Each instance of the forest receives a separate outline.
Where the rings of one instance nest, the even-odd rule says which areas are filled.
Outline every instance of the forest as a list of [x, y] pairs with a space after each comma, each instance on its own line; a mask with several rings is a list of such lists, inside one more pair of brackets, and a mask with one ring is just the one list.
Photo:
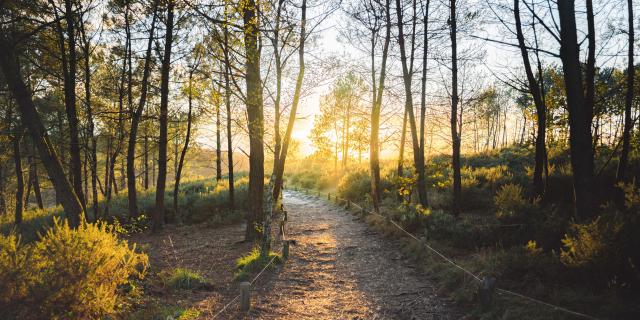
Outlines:
[[629, 0], [0, 0], [0, 319], [640, 319], [640, 128], [640, 65], [636, 58], [639, 1]]

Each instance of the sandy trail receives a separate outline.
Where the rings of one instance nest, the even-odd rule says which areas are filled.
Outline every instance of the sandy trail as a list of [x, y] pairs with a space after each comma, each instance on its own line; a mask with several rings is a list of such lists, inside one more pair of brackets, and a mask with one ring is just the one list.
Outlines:
[[285, 207], [289, 214], [288, 237], [297, 243], [292, 247], [289, 262], [256, 281], [252, 304], [253, 308], [247, 317], [253, 319], [456, 319], [461, 316], [442, 299], [438, 297], [432, 281], [427, 277], [415, 271], [411, 262], [402, 257], [398, 249], [398, 244], [373, 232], [361, 221], [346, 211], [322, 199], [287, 190], [284, 195]]

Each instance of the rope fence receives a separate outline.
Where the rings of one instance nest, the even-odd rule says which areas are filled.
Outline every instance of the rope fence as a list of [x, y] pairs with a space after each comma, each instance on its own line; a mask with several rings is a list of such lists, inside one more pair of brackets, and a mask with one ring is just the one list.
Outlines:
[[[361, 206], [346, 199], [334, 195], [333, 198], [337, 202], [343, 202], [347, 208], [353, 207], [362, 213], [376, 216], [381, 218], [388, 222], [400, 231], [421, 244], [429, 250], [454, 267], [460, 270], [480, 283], [481, 300], [489, 300], [482, 303], [485, 304], [491, 302], [491, 292], [496, 291], [502, 295], [509, 295], [520, 298], [524, 300], [548, 307], [556, 311], [562, 312], [587, 319], [598, 320], [596, 317], [575, 311], [518, 293], [504, 289], [495, 287], [495, 278], [487, 277], [482, 278], [454, 262], [454, 260], [448, 257], [428, 244], [425, 239], [421, 239], [406, 230], [392, 219], [388, 216], [384, 216], [376, 212], [368, 210]], [[309, 194], [309, 190], [313, 196], [313, 190], [301, 189], [305, 194]], [[321, 191], [316, 191], [318, 197], [325, 197]], [[332, 196], [331, 193], [327, 193], [327, 199], [331, 200]], [[297, 187], [293, 190], [299, 191]], [[485, 294], [485, 299], [481, 296]]]

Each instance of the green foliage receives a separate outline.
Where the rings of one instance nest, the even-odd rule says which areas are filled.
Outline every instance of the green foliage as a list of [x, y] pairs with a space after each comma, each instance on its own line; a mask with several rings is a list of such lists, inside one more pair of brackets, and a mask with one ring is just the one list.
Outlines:
[[66, 222], [56, 218], [52, 227], [36, 242], [22, 246], [15, 235], [0, 236], [2, 248], [0, 256], [0, 275], [10, 275], [2, 279], [0, 295], [1, 309], [4, 314], [19, 318], [71, 318], [96, 319], [116, 312], [122, 305], [125, 285], [129, 284], [132, 278], [143, 278], [148, 264], [147, 255], [136, 252], [135, 247], [130, 248], [127, 242], [119, 239], [112, 226], [102, 223], [83, 223], [76, 229], [71, 229]]
[[524, 196], [522, 187], [518, 185], [514, 184], [504, 184], [494, 197], [494, 203], [498, 210], [496, 214], [498, 218], [507, 217], [511, 217], [518, 214], [521, 210], [527, 206], [528, 204]]
[[364, 170], [358, 170], [351, 173], [344, 175], [339, 181], [337, 190], [340, 197], [353, 201], [361, 201], [365, 199], [365, 197], [371, 193], [371, 178], [369, 172]]
[[247, 280], [251, 274], [258, 272], [267, 265], [272, 258], [275, 258], [271, 266], [271, 267], [282, 262], [282, 257], [278, 254], [270, 251], [267, 255], [261, 254], [261, 252], [258, 248], [254, 248], [250, 253], [237, 259], [236, 264], [236, 268], [237, 270], [234, 277], [236, 281], [240, 281]]
[[562, 262], [569, 267], [585, 267], [602, 268], [612, 261], [610, 259], [613, 252], [613, 242], [616, 236], [619, 232], [622, 226], [616, 219], [601, 216], [586, 224], [572, 224], [570, 232], [566, 234], [562, 241], [564, 247], [561, 251], [560, 256]]
[[201, 287], [207, 283], [203, 276], [197, 272], [184, 268], [176, 268], [163, 275], [161, 275], [166, 285], [174, 289], [192, 289]]

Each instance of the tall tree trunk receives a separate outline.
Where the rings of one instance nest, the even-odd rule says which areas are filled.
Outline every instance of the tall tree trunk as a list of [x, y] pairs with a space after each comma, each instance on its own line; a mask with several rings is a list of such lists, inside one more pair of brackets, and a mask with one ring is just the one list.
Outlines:
[[220, 129], [221, 124], [220, 103], [216, 102], [215, 110], [216, 112], [216, 181], [222, 181], [222, 163], [221, 156], [222, 158], [221, 149], [221, 127]]
[[371, 46], [371, 65], [373, 102], [371, 116], [370, 158], [371, 182], [371, 190], [374, 210], [377, 214], [380, 210], [380, 170], [379, 155], [380, 151], [379, 144], [379, 135], [380, 117], [383, 93], [386, 74], [386, 66], [391, 35], [391, 27], [390, 0], [385, 0], [385, 20], [386, 28], [382, 55], [381, 59], [380, 76], [376, 86], [375, 45], [377, 36], [376, 31], [372, 31]]
[[460, 215], [461, 197], [461, 192], [460, 153], [461, 145], [460, 136], [458, 130], [458, 104], [459, 100], [458, 91], [457, 39], [457, 27], [456, 4], [456, 0], [450, 0], [450, 36], [451, 40], [452, 78], [451, 109], [450, 121], [452, 144], [452, 158], [453, 180], [453, 195], [452, 212], [454, 216]]
[[165, 216], [165, 209], [164, 200], [166, 184], [167, 168], [167, 154], [168, 132], [168, 104], [169, 82], [171, 55], [173, 38], [174, 16], [174, 8], [175, 4], [173, 0], [169, 0], [167, 4], [167, 13], [166, 28], [164, 52], [161, 69], [161, 85], [160, 92], [161, 96], [159, 122], [160, 127], [160, 131], [158, 143], [158, 172], [156, 188], [155, 211], [154, 209], [152, 231], [155, 233], [160, 232], [163, 228]]
[[[135, 175], [135, 156], [137, 136], [140, 121], [146, 102], [151, 63], [152, 46], [154, 39], [155, 24], [157, 19], [157, 10], [158, 0], [155, 0], [153, 4], [153, 14], [146, 51], [140, 93], [140, 97], [137, 108], [132, 114], [127, 151], [127, 163], [126, 167], [127, 175], [128, 203], [129, 217], [137, 217], [139, 214], [137, 203], [136, 176]], [[148, 189], [148, 175], [145, 171], [145, 189]], [[147, 150], [145, 149], [145, 168], [147, 165]], [[145, 134], [145, 147], [147, 147], [147, 138]]]
[[566, 0], [558, 2], [558, 7], [561, 30], [561, 43], [560, 54], [563, 66], [564, 77], [569, 115], [570, 137], [569, 135], [571, 162], [573, 171], [573, 177], [575, 204], [575, 212], [578, 218], [583, 219], [593, 215], [594, 205], [593, 196], [593, 160], [592, 141], [590, 123], [590, 111], [584, 95], [577, 37], [574, 0]]
[[[71, 181], [75, 192], [84, 209], [85, 203], [82, 188], [82, 179], [80, 150], [80, 146], [78, 130], [78, 121], [76, 107], [76, 95], [75, 91], [76, 83], [76, 75], [77, 59], [76, 55], [75, 22], [76, 18], [73, 9], [73, 4], [71, 0], [64, 0], [65, 8], [66, 31], [63, 32], [60, 22], [57, 22], [58, 29], [59, 43], [61, 52], [62, 66], [64, 85], [64, 97], [66, 117], [69, 125], [69, 137], [70, 169]], [[66, 32], [68, 52], [67, 54], [65, 46], [65, 37], [64, 32]], [[55, 14], [57, 17], [57, 9], [53, 9], [56, 10]]]
[[[229, 38], [228, 40], [229, 33], [227, 23], [224, 23], [224, 50], [225, 68], [224, 72], [225, 94], [226, 120], [227, 149], [228, 175], [227, 173], [229, 188], [229, 206], [231, 210], [235, 210], [235, 202], [234, 169], [233, 156], [232, 133], [232, 124], [231, 101], [230, 75], [231, 71], [231, 62], [229, 56]], [[228, 19], [227, 6], [225, 6], [225, 19]]]
[[15, 224], [19, 226], [22, 222], [23, 216], [24, 192], [24, 183], [22, 166], [21, 151], [20, 144], [21, 146], [22, 134], [23, 128], [21, 127], [14, 128], [15, 132], [13, 139], [13, 152], [15, 168], [16, 177], [15, 210]]
[[[405, 109], [407, 113], [412, 141], [414, 164], [415, 169], [417, 173], [417, 189], [420, 203], [424, 208], [428, 205], [426, 189], [424, 162], [424, 155], [421, 155], [420, 142], [418, 139], [416, 120], [413, 107], [412, 80], [412, 72], [409, 68], [407, 60], [408, 59], [405, 47], [404, 30], [404, 24], [402, 14], [401, 0], [396, 0], [396, 11], [398, 26], [398, 42], [400, 50], [405, 96]], [[413, 51], [410, 59], [413, 60]]]
[[628, 10], [628, 53], [627, 76], [627, 84], [625, 100], [624, 127], [622, 147], [616, 178], [616, 182], [623, 182], [627, 181], [628, 156], [630, 147], [631, 133], [633, 124], [632, 117], [633, 96], [634, 84], [634, 75], [635, 71], [634, 64], [634, 31], [633, 8], [633, 0], [627, 0]]
[[518, 42], [527, 78], [529, 91], [533, 98], [536, 109], [537, 119], [537, 131], [535, 147], [535, 159], [533, 179], [534, 195], [538, 197], [544, 196], [545, 192], [545, 184], [543, 180], [543, 170], [545, 161], [546, 149], [545, 143], [546, 139], [545, 135], [546, 131], [546, 108], [542, 96], [542, 92], [539, 86], [538, 81], [534, 76], [526, 46], [522, 29], [519, 7], [519, 0], [514, 0], [514, 13], [516, 30]]
[[14, 44], [6, 38], [7, 34], [0, 36], [0, 47], [4, 48], [0, 53], [0, 67], [4, 73], [4, 77], [12, 94], [18, 105], [23, 125], [26, 126], [39, 152], [41, 160], [47, 171], [56, 192], [59, 196], [66, 215], [69, 220], [70, 226], [77, 227], [83, 217], [83, 207], [71, 184], [66, 177], [61, 163], [49, 139], [47, 132], [42, 123], [32, 99], [31, 93], [24, 81], [21, 74], [20, 64], [14, 52], [15, 48]]
[[[427, 203], [425, 165], [425, 132], [426, 110], [426, 92], [427, 72], [428, 50], [428, 24], [430, 4], [430, 0], [426, 1], [425, 13], [423, 19], [424, 30], [423, 31], [423, 54], [422, 61], [423, 59], [421, 82], [421, 96], [419, 128], [419, 146], [418, 150], [420, 157], [422, 180], [422, 186], [418, 186], [424, 192], [425, 206]], [[415, 14], [414, 16], [414, 22], [416, 19]]]
[[175, 178], [173, 194], [173, 203], [174, 213], [178, 222], [181, 223], [182, 221], [182, 216], [178, 209], [178, 197], [181, 175], [184, 164], [185, 157], [188, 149], [190, 140], [192, 123], [192, 93], [193, 89], [192, 85], [193, 69], [189, 74], [189, 84], [188, 103], [187, 126], [185, 140], [184, 145], [181, 151], [178, 164], [177, 169], [175, 173]]
[[302, 0], [300, 30], [300, 36], [298, 52], [299, 67], [298, 72], [291, 109], [284, 138], [282, 142], [282, 147], [276, 167], [272, 176], [275, 177], [275, 181], [273, 185], [273, 200], [276, 204], [282, 191], [284, 169], [289, 146], [299, 103], [304, 76], [305, 68], [305, 63], [304, 56], [305, 52], [306, 30], [306, 0]]
[[250, 153], [249, 162], [250, 162], [248, 202], [249, 208], [245, 236], [245, 241], [251, 241], [260, 237], [261, 233], [257, 228], [263, 219], [264, 169], [264, 160], [263, 137], [264, 128], [263, 105], [263, 92], [260, 71], [260, 53], [258, 43], [260, 37], [258, 10], [255, 0], [249, 0], [242, 6], [244, 26], [243, 28], [246, 59], [245, 65], [246, 75], [246, 99], [248, 122]]

